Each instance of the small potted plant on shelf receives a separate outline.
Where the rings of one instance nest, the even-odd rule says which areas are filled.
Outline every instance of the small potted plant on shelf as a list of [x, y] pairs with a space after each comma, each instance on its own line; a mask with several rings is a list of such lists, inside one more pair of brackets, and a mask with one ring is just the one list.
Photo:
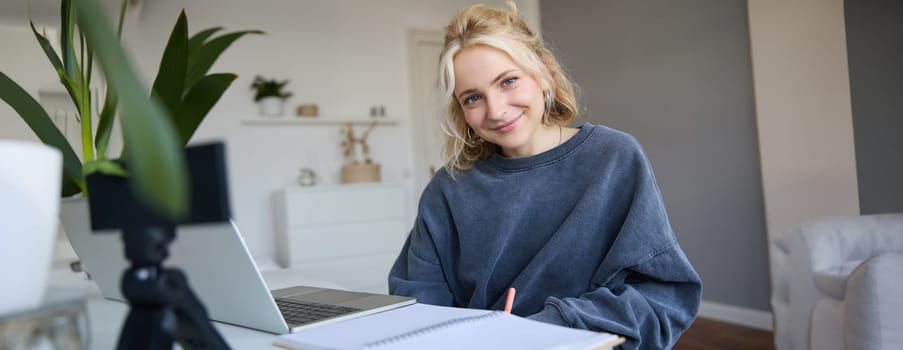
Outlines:
[[251, 86], [255, 93], [254, 101], [258, 103], [261, 115], [268, 116], [279, 116], [283, 115], [284, 107], [284, 101], [293, 94], [284, 90], [289, 81], [283, 80], [267, 79], [257, 75]]

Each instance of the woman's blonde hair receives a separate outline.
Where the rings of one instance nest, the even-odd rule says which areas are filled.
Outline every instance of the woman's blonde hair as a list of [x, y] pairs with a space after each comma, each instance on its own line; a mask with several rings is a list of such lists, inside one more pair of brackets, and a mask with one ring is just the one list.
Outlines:
[[484, 45], [501, 50], [511, 57], [513, 61], [535, 78], [542, 88], [545, 104], [543, 123], [547, 125], [568, 125], [577, 115], [576, 99], [573, 85], [556, 59], [540, 37], [531, 30], [522, 17], [517, 14], [516, 4], [509, 1], [507, 10], [491, 8], [481, 4], [468, 7], [456, 14], [445, 29], [445, 45], [439, 61], [439, 83], [441, 103], [448, 106], [440, 123], [447, 136], [442, 154], [446, 160], [446, 169], [451, 174], [468, 169], [479, 159], [484, 159], [496, 152], [496, 146], [479, 138], [466, 122], [459, 102], [454, 98], [455, 82], [454, 57], [460, 51], [475, 45]]

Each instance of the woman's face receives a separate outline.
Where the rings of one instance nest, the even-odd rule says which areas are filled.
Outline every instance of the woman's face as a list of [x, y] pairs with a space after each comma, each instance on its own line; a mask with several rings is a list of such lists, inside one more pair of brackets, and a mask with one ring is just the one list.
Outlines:
[[[467, 124], [484, 140], [500, 146], [504, 156], [517, 158], [537, 154], [547, 149], [550, 129], [542, 127], [542, 119], [544, 112], [544, 102], [542, 89], [534, 77], [515, 63], [506, 53], [498, 49], [483, 45], [476, 45], [462, 50], [456, 54], [453, 61], [455, 73], [455, 98], [461, 107]], [[554, 137], [558, 137], [556, 128]]]

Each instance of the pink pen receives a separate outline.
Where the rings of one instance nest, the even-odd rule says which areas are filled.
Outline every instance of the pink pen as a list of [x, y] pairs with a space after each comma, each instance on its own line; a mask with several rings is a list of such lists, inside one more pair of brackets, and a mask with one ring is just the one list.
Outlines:
[[516, 291], [515, 288], [511, 287], [512, 288], [509, 288], [507, 296], [505, 305], [504, 312], [510, 314], [513, 306], [513, 303]]

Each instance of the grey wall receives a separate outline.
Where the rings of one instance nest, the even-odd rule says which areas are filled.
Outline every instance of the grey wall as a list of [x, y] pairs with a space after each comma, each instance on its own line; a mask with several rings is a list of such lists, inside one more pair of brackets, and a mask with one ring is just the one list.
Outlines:
[[894, 212], [903, 212], [903, 2], [896, 0], [857, 0], [844, 2], [853, 120], [860, 202], [860, 209], [863, 214]]
[[680, 243], [704, 282], [704, 300], [759, 310], [770, 310], [765, 224], [758, 153], [746, 7], [746, 1], [728, 0], [673, 1], [661, 0], [543, 0], [540, 4], [543, 33], [582, 90], [588, 121], [605, 124], [631, 133], [643, 144], [652, 163]]

